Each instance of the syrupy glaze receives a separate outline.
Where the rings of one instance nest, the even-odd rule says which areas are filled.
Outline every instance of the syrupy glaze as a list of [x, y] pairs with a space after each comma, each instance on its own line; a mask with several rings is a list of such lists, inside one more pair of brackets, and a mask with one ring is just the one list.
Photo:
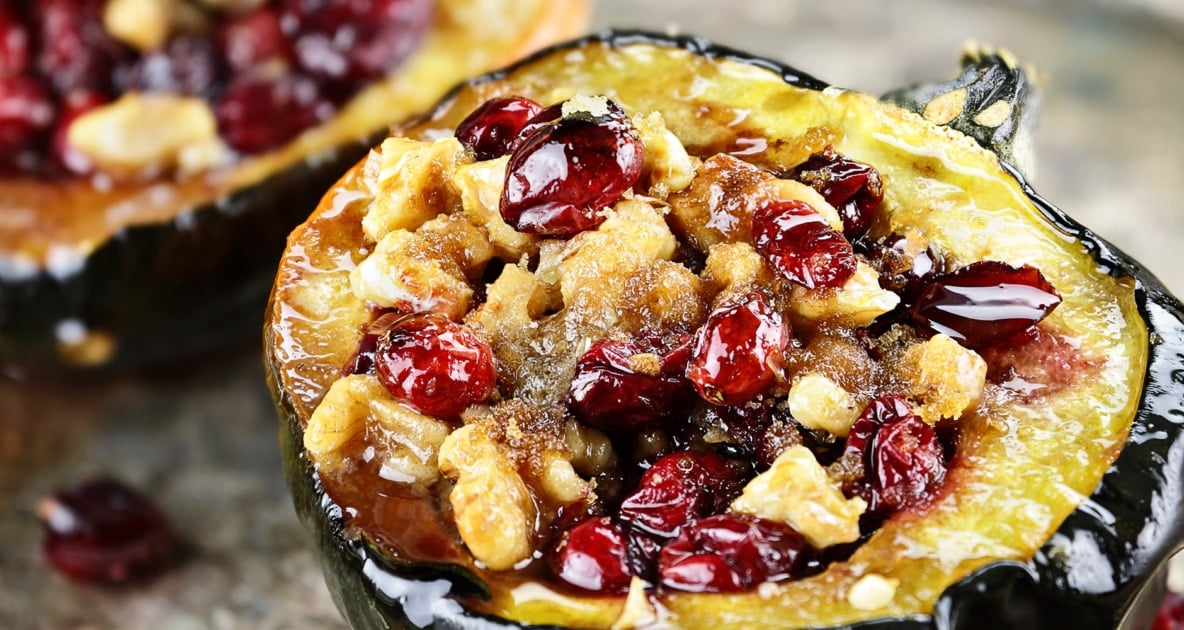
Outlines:
[[[1041, 327], [1057, 336], [1084, 369], [1072, 383], [1057, 383], [1037, 396], [1011, 381], [989, 384], [980, 405], [961, 418], [949, 476], [937, 495], [924, 505], [899, 512], [849, 557], [808, 578], [760, 586], [755, 592], [706, 597], [670, 592], [650, 593], [651, 622], [691, 627], [755, 627], [774, 619], [787, 626], [844, 623], [871, 618], [929, 612], [944, 588], [978, 567], [998, 559], [1026, 560], [1090, 493], [1125, 441], [1138, 400], [1146, 363], [1147, 334], [1135, 308], [1132, 281], [1104, 275], [1081, 244], [1046, 221], [1010, 175], [971, 141], [857, 94], [833, 89], [819, 92], [786, 86], [779, 77], [754, 67], [641, 45], [627, 48], [591, 47], [537, 60], [499, 79], [466, 86], [422, 123], [398, 131], [422, 139], [444, 136], [478, 104], [494, 96], [517, 94], [548, 104], [577, 93], [606, 94], [634, 113], [658, 110], [691, 153], [704, 156], [721, 149], [776, 172], [786, 171], [829, 143], [841, 154], [878, 168], [886, 184], [880, 232], [917, 228], [956, 267], [983, 259], [1039, 267], [1065, 299]], [[334, 208], [331, 194], [325, 206], [294, 234], [278, 280], [269, 317], [270, 346], [282, 352], [273, 358], [280, 382], [299, 418], [306, 420], [352, 353], [369, 318], [365, 305], [350, 294], [341, 256], [361, 249], [360, 203]], [[471, 564], [448, 526], [446, 503], [437, 495], [417, 496], [395, 506], [387, 484], [360, 473], [322, 479], [329, 496], [347, 509], [353, 529], [404, 560], [424, 560], [441, 546], [490, 585], [491, 598], [465, 602], [477, 610], [526, 622], [610, 626], [625, 608], [625, 598], [584, 596], [538, 579], [537, 562], [525, 571], [492, 572]], [[890, 604], [872, 612], [853, 607], [844, 594], [866, 572], [902, 579]], [[656, 76], [663, 81], [617, 81], [619, 77]], [[358, 189], [357, 171], [341, 187]], [[440, 535], [417, 532], [416, 525], [441, 531]]]

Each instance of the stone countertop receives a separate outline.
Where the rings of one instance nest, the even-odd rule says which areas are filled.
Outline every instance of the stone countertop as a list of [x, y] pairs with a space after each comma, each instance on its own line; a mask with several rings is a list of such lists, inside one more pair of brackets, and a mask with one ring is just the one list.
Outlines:
[[[101, 628], [335, 628], [343, 625], [324, 587], [310, 540], [296, 519], [281, 476], [273, 410], [262, 380], [258, 347], [248, 346], [151, 376], [55, 385], [0, 381], [0, 627], [16, 629]], [[593, 26], [643, 27], [702, 35], [728, 45], [779, 58], [830, 82], [875, 93], [906, 82], [953, 76], [962, 42], [972, 38], [1008, 48], [1039, 69], [1044, 98], [1036, 140], [1039, 169], [1033, 184], [1045, 196], [1143, 262], [1178, 294], [1184, 294], [1184, 274], [1172, 254], [1184, 236], [1184, 208], [1178, 199], [1184, 163], [1184, 122], [1178, 113], [1184, 98], [1184, 30], [1179, 23], [1142, 13], [1118, 13], [1108, 9], [1061, 9], [1071, 2], [1029, 0], [1004, 6], [932, 0], [855, 0], [839, 3], [769, 0], [657, 0], [647, 3], [601, 0]], [[111, 473], [146, 491], [161, 504], [190, 543], [183, 563], [146, 584], [110, 589], [73, 584], [50, 572], [36, 556], [40, 535], [33, 511], [38, 498], [52, 489], [97, 472]]]

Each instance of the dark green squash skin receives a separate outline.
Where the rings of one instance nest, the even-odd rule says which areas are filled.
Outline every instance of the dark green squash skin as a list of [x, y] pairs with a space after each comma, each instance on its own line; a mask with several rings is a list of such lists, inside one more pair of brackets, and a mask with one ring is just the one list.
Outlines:
[[[1086, 503], [1073, 512], [1029, 562], [1002, 561], [988, 564], [948, 588], [938, 601], [933, 614], [881, 619], [843, 626], [856, 629], [961, 630], [1008, 628], [1141, 629], [1150, 627], [1163, 593], [1167, 559], [1184, 544], [1184, 306], [1146, 269], [1036, 194], [1013, 167], [1005, 165], [1047, 220], [1081, 242], [1106, 274], [1135, 279], [1136, 303], [1149, 331], [1151, 345], [1141, 402], [1125, 447]], [[353, 628], [375, 629], [429, 626], [439, 628], [519, 628], [523, 625], [465, 610], [456, 600], [441, 597], [434, 588], [453, 583], [462, 594], [481, 588], [461, 575], [436, 568], [393, 566], [361, 542], [344, 537], [341, 508], [326, 495], [302, 447], [302, 425], [288, 396], [278, 387], [278, 362], [265, 347], [269, 383], [281, 420], [280, 439], [286, 476], [299, 515], [312, 532], [321, 553], [326, 581], [340, 611]], [[641, 42], [680, 48], [711, 58], [726, 58], [772, 70], [792, 85], [818, 90], [827, 84], [787, 66], [697, 39], [638, 32], [607, 31], [538, 52], [514, 67], [563, 49], [601, 43], [616, 47]], [[499, 79], [506, 71], [470, 79], [470, 83]]]
[[[169, 221], [129, 227], [114, 235], [88, 255], [76, 273], [58, 278], [43, 268], [31, 277], [15, 278], [0, 273], [0, 368], [13, 375], [93, 368], [113, 369], [170, 363], [234, 343], [257, 339], [259, 323], [288, 231], [305, 219], [321, 195], [385, 133], [379, 134], [312, 155], [292, 166], [214, 202], [185, 211]], [[56, 346], [55, 325], [66, 319], [76, 319], [91, 329], [110, 333], [118, 342], [113, 357], [97, 366], [77, 366], [64, 361]]]

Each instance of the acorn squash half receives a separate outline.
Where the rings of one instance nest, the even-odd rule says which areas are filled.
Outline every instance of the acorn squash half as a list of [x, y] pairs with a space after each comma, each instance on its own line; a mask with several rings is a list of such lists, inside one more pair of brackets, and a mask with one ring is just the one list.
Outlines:
[[0, 365], [9, 373], [62, 368], [96, 368], [166, 361], [249, 338], [256, 330], [286, 234], [309, 214], [316, 199], [375, 142], [391, 123], [425, 107], [461, 78], [495, 67], [579, 31], [590, 9], [582, 0], [510, 2], [495, 0], [441, 0], [432, 7], [429, 22], [415, 49], [394, 70], [353, 94], [328, 118], [263, 152], [247, 152], [229, 163], [179, 178], [167, 173], [155, 177], [57, 176], [48, 179], [13, 171], [0, 175]]
[[[426, 141], [449, 137], [470, 112], [489, 99], [511, 95], [529, 97], [546, 106], [579, 95], [604, 95], [636, 118], [657, 112], [690, 155], [704, 158], [723, 152], [768, 172], [784, 175], [829, 145], [842, 156], [879, 169], [885, 195], [867, 239], [904, 229], [918, 231], [953, 269], [984, 259], [1037, 267], [1063, 299], [1042, 323], [1088, 359], [1074, 363], [1055, 388], [1029, 396], [1006, 369], [988, 376], [983, 401], [966, 409], [947, 438], [953, 449], [944, 480], [928, 499], [893, 514], [812, 574], [731, 593], [697, 593], [633, 583], [628, 594], [593, 594], [563, 586], [541, 566], [545, 548], [509, 570], [492, 570], [472, 557], [453, 523], [449, 476], [415, 492], [374, 472], [375, 434], [350, 429], [356, 452], [343, 467], [309, 455], [305, 430], [326, 394], [343, 373], [356, 371], [359, 348], [379, 310], [351, 292], [351, 274], [373, 249], [361, 223], [375, 197], [374, 170], [360, 162], [329, 191], [311, 217], [292, 233], [275, 282], [264, 330], [267, 379], [280, 414], [285, 471], [299, 514], [315, 536], [328, 585], [343, 616], [356, 628], [438, 627], [937, 628], [1141, 628], [1149, 626], [1162, 592], [1165, 563], [1184, 537], [1181, 490], [1184, 479], [1184, 308], [1143, 268], [1035, 193], [1014, 168], [967, 136], [874, 97], [830, 86], [790, 67], [690, 37], [609, 31], [548, 49], [501, 71], [468, 80], [418, 120], [395, 128], [393, 136]], [[470, 281], [476, 309], [497, 293], [499, 279], [515, 266], [543, 277], [542, 254], [533, 250], [520, 260], [512, 251]], [[539, 306], [537, 295], [525, 290], [498, 308], [527, 310], [541, 330], [572, 315], [564, 303]], [[857, 582], [872, 573], [892, 585], [886, 598], [853, 597]], [[713, 264], [696, 257], [681, 240], [673, 260], [696, 273]], [[522, 379], [500, 378], [495, 400], [522, 394]], [[580, 352], [557, 342], [547, 346], [530, 360], [567, 356]], [[803, 344], [826, 327], [794, 322], [793, 330]], [[565, 397], [543, 388], [522, 395], [563, 406]], [[1052, 355], [1017, 369], [1054, 372]], [[464, 321], [493, 339], [485, 320], [470, 314]], [[497, 353], [499, 369], [531, 369]], [[462, 212], [444, 204], [439, 212]]]

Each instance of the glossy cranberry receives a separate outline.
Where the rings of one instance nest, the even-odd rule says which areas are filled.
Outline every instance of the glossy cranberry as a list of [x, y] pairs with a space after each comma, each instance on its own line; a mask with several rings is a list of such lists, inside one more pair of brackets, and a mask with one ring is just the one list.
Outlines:
[[232, 80], [221, 99], [216, 102], [214, 110], [223, 139], [233, 148], [244, 153], [259, 153], [283, 144], [332, 113], [334, 107], [323, 98], [316, 82], [307, 77], [290, 74], [273, 79], [260, 76], [242, 75]]
[[595, 342], [578, 360], [568, 395], [568, 407], [577, 418], [590, 425], [609, 431], [638, 431], [655, 428], [678, 412], [681, 400], [687, 390], [683, 374], [687, 359], [668, 361], [660, 354], [661, 348], [647, 347], [637, 340], [625, 341], [607, 338]]
[[90, 173], [94, 167], [89, 158], [71, 146], [68, 139], [68, 131], [70, 126], [78, 117], [95, 108], [104, 105], [110, 101], [110, 97], [104, 93], [89, 91], [76, 91], [66, 96], [61, 102], [60, 111], [54, 126], [51, 149], [56, 162], [67, 171], [79, 175]]
[[234, 73], [242, 73], [250, 71], [265, 63], [276, 61], [287, 63], [293, 59], [294, 52], [288, 39], [282, 31], [280, 14], [272, 7], [264, 5], [246, 13], [228, 18], [218, 25], [217, 39], [223, 61]]
[[769, 304], [763, 293], [754, 292], [736, 299], [729, 300], [715, 310], [696, 334], [686, 375], [701, 397], [712, 404], [742, 405], [768, 390], [776, 381], [784, 366], [784, 354], [790, 339], [790, 326]]
[[599, 517], [583, 521], [562, 534], [558, 543], [548, 558], [553, 574], [565, 583], [583, 590], [596, 593], [613, 594], [626, 593], [630, 587], [631, 575], [626, 560], [626, 536], [623, 528], [608, 517]]
[[42, 499], [36, 509], [45, 531], [42, 549], [43, 555], [54, 569], [73, 579], [98, 582], [125, 582], [145, 575], [169, 559], [177, 543], [165, 515], [145, 496], [115, 480], [100, 478], [69, 487]]
[[541, 105], [526, 97], [512, 96], [487, 101], [472, 112], [456, 127], [455, 135], [462, 144], [474, 153], [476, 159], [480, 161], [493, 159], [510, 153], [520, 142], [520, 134], [527, 123], [543, 109]]
[[456, 419], [469, 405], [486, 401], [492, 396], [496, 383], [496, 372], [492, 350], [488, 343], [471, 329], [438, 315], [421, 314], [406, 316], [395, 321], [378, 341], [374, 359], [379, 378], [394, 397], [421, 413], [446, 420]]
[[24, 74], [28, 69], [31, 55], [30, 51], [31, 45], [28, 29], [16, 13], [13, 8], [0, 4], [0, 80], [17, 76]]
[[643, 474], [636, 489], [624, 499], [619, 510], [619, 517], [623, 523], [644, 533], [662, 538], [671, 538], [677, 535], [681, 527], [692, 519], [714, 514], [726, 508], [743, 487], [747, 476], [743, 469], [723, 457], [712, 453], [693, 451], [680, 451], [661, 458]]
[[50, 94], [45, 85], [36, 79], [28, 77], [0, 78], [0, 154], [11, 154], [32, 148], [49, 128], [54, 118], [54, 105]]
[[898, 396], [890, 395], [873, 399], [853, 425], [847, 439], [845, 451], [860, 457], [866, 475], [862, 483], [857, 485], [859, 494], [868, 502], [868, 514], [879, 517], [928, 500], [945, 478], [946, 466], [943, 448], [934, 429], [914, 414], [907, 401]]
[[1026, 265], [1017, 268], [999, 261], [978, 261], [952, 272], [932, 277], [924, 282], [910, 310], [910, 316], [915, 324], [931, 331], [948, 335], [970, 348], [985, 348], [1026, 330], [1046, 317], [1061, 301], [1061, 296], [1037, 268]]
[[1165, 594], [1156, 617], [1150, 630], [1184, 630], [1184, 598], [1178, 593], [1169, 590]]
[[752, 221], [753, 246], [783, 278], [808, 288], [842, 286], [856, 271], [856, 260], [853, 248], [843, 235], [832, 228], [816, 210], [804, 202], [793, 200], [772, 200], [761, 205], [754, 211]]
[[832, 147], [828, 146], [823, 152], [811, 156], [807, 161], [793, 169], [790, 174], [794, 178], [816, 189], [839, 213], [844, 225], [844, 234], [851, 239], [859, 238], [868, 232], [883, 197], [883, 188], [880, 176], [874, 168], [839, 155]]
[[746, 590], [761, 583], [797, 577], [805, 573], [814, 554], [807, 542], [799, 533], [784, 523], [743, 514], [727, 513], [694, 520], [683, 527], [678, 536], [661, 550], [658, 563], [658, 573], [662, 585], [672, 589], [696, 592], [736, 592]]
[[102, 12], [107, 0], [41, 0], [35, 4], [32, 12], [41, 44], [38, 64], [42, 75], [51, 79], [58, 92], [65, 94], [77, 89], [107, 90], [111, 85], [113, 71], [122, 60], [130, 56], [130, 51], [110, 35], [102, 23]]
[[511, 154], [500, 204], [501, 214], [508, 224], [520, 231], [553, 236], [570, 236], [601, 224], [605, 218], [600, 211], [614, 202], [638, 180], [643, 163], [643, 146], [627, 116], [616, 104], [609, 101], [606, 114], [597, 116], [582, 112], [559, 118], [536, 129]]
[[213, 42], [206, 37], [194, 35], [179, 35], [168, 40], [163, 47], [146, 52], [120, 74], [120, 83], [124, 90], [160, 92], [206, 97], [210, 96], [224, 73], [220, 53]]
[[357, 85], [381, 76], [401, 63], [415, 48], [425, 33], [435, 6], [430, 0], [286, 0], [284, 7], [294, 27], [289, 35], [293, 37], [297, 62], [304, 71], [320, 80]]

